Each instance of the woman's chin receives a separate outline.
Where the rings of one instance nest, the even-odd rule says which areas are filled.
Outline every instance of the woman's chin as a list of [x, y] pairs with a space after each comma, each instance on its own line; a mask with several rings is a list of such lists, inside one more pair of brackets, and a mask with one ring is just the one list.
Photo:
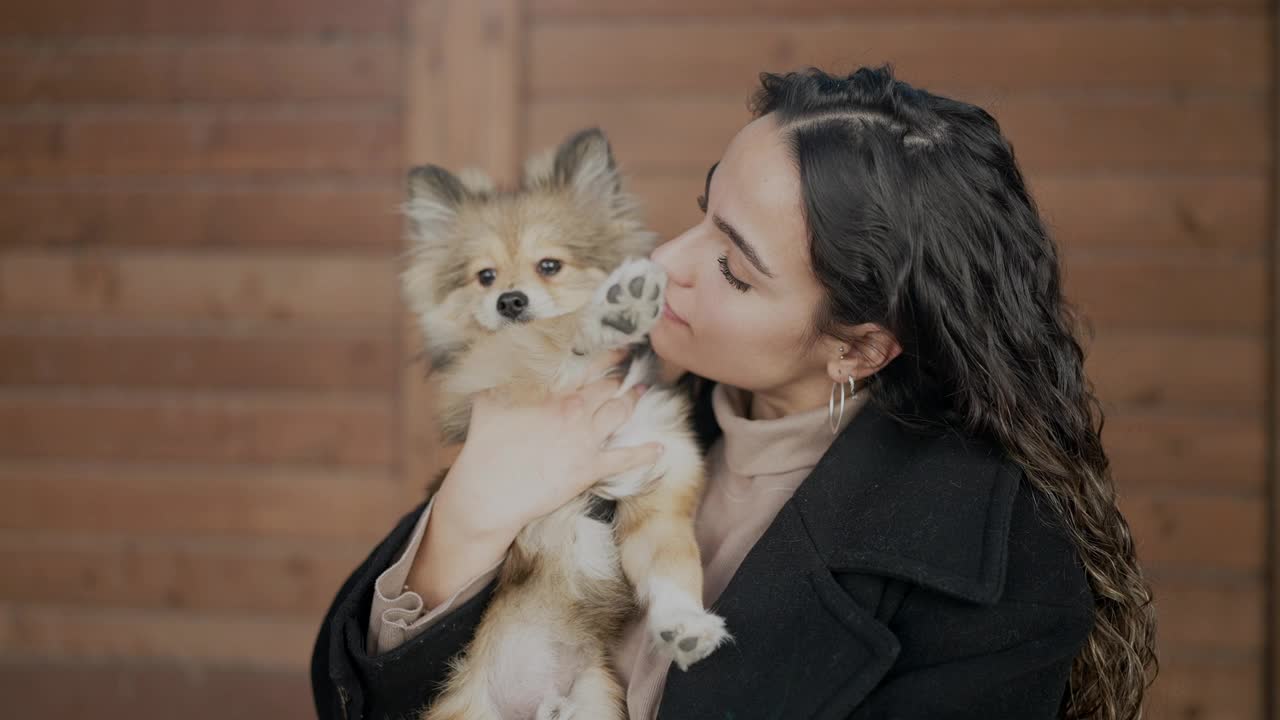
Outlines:
[[659, 374], [662, 382], [667, 383], [673, 382], [688, 371], [683, 360], [684, 352], [678, 339], [673, 339], [667, 327], [669, 321], [662, 319], [650, 330], [650, 340], [651, 346], [659, 361]]

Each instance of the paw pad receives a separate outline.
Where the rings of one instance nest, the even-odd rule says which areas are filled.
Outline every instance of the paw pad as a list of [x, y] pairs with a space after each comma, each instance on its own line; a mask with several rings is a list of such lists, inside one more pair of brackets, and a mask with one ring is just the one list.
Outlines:
[[594, 303], [588, 313], [586, 331], [596, 347], [617, 347], [637, 341], [649, 330], [660, 315], [666, 280], [665, 270], [649, 259], [631, 259], [616, 268], [601, 286]]

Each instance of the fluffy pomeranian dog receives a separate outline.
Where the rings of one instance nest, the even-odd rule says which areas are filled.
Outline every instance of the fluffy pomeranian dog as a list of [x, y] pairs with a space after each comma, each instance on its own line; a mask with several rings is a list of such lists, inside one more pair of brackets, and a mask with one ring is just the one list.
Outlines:
[[[473, 396], [492, 388], [515, 403], [537, 401], [550, 392], [584, 385], [593, 355], [618, 347], [635, 346], [619, 394], [641, 381], [650, 384], [630, 419], [611, 436], [608, 447], [662, 442], [666, 449], [655, 465], [614, 476], [520, 531], [501, 567], [496, 592], [469, 646], [453, 659], [447, 684], [422, 717], [426, 720], [527, 719], [588, 720], [626, 718], [624, 692], [609, 663], [608, 650], [634, 612], [643, 612], [652, 643], [685, 670], [730, 638], [722, 619], [702, 607], [702, 565], [692, 526], [704, 479], [702, 459], [689, 425], [690, 401], [677, 389], [659, 384], [647, 334], [661, 311], [666, 279], [661, 267], [646, 259], [657, 238], [643, 227], [635, 198], [624, 192], [609, 144], [601, 130], [590, 128], [527, 160], [519, 188], [501, 189], [479, 172], [452, 173], [434, 165], [410, 170], [406, 205], [412, 246], [402, 278], [405, 298], [420, 322], [438, 382], [440, 427], [447, 442], [464, 440]], [[617, 502], [611, 522], [594, 513], [595, 497]]]

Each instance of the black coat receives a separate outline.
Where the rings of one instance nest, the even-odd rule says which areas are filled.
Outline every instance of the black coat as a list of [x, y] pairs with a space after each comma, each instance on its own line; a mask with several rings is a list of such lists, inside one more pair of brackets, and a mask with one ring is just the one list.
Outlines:
[[[956, 433], [925, 435], [909, 431], [869, 403], [858, 413], [771, 523], [711, 609], [724, 617], [735, 640], [684, 672], [672, 665], [658, 710], [661, 720], [799, 718], [882, 720], [911, 718], [982, 719], [1059, 717], [1071, 664], [1093, 625], [1093, 598], [1074, 547], [1020, 469], [990, 443]], [[466, 645], [492, 595], [496, 581], [416, 637], [387, 654], [369, 658], [364, 647], [375, 578], [392, 563], [421, 513], [421, 506], [406, 516], [342, 586], [321, 628], [312, 659], [313, 693], [320, 718], [406, 718], [433, 697], [450, 657]], [[697, 402], [698, 433], [705, 446], [718, 434], [705, 391]]]

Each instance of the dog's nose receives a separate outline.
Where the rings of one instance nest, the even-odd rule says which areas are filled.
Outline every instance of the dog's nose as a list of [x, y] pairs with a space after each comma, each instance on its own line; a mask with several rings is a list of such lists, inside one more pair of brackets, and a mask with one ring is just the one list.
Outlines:
[[500, 314], [510, 319], [516, 319], [526, 308], [528, 304], [528, 299], [524, 292], [518, 291], [509, 291], [501, 294], [497, 300], [497, 309]]

